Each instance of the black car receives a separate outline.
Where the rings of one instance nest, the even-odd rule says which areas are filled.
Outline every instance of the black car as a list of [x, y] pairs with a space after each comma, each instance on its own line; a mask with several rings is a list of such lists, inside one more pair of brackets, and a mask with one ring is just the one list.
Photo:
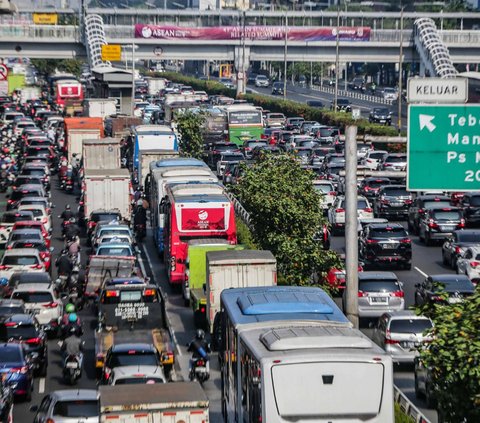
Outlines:
[[46, 376], [48, 364], [47, 337], [46, 334], [38, 323], [33, 315], [29, 314], [17, 314], [0, 319], [0, 342], [16, 342], [22, 344], [25, 352], [30, 358], [33, 365], [33, 369], [42, 377]]
[[284, 95], [284, 83], [282, 82], [274, 82], [272, 86], [272, 95]]
[[362, 231], [359, 238], [359, 258], [363, 261], [365, 265], [392, 264], [400, 265], [409, 270], [411, 267], [412, 249], [411, 240], [408, 234], [402, 225], [394, 223], [380, 223], [376, 224], [368, 224]]
[[408, 230], [413, 233], [418, 235], [419, 231], [419, 227], [420, 221], [423, 217], [427, 208], [436, 207], [450, 207], [450, 197], [443, 195], [420, 195], [414, 199], [413, 203], [409, 209], [408, 216]]
[[319, 100], [307, 100], [306, 104], [310, 107], [319, 108], [324, 108], [324, 103]]
[[368, 198], [372, 198], [376, 196], [381, 187], [386, 186], [391, 184], [391, 180], [388, 178], [370, 177], [366, 177], [361, 183], [359, 189], [359, 194], [360, 194]]
[[[337, 106], [336, 110], [338, 111], [347, 112], [351, 112], [352, 110], [351, 104], [349, 100], [344, 98], [340, 98], [338, 99], [337, 100]], [[334, 110], [335, 106], [334, 102], [332, 102], [330, 108], [332, 110]]]
[[369, 122], [372, 123], [376, 123], [388, 125], [391, 125], [392, 118], [391, 115], [391, 111], [388, 110], [388, 108], [374, 108], [370, 111], [369, 118]]
[[380, 188], [375, 199], [374, 206], [374, 212], [377, 217], [385, 217], [387, 218], [391, 216], [396, 217], [407, 217], [410, 205], [412, 204], [412, 198], [411, 193], [408, 192], [405, 186], [401, 185], [388, 185]]
[[443, 264], [448, 265], [455, 270], [456, 264], [458, 258], [465, 250], [467, 248], [474, 245], [480, 245], [480, 230], [462, 230], [464, 229], [454, 231], [451, 236], [446, 239], [442, 247], [442, 260]]
[[302, 117], [292, 117], [286, 119], [285, 128], [287, 130], [298, 130], [301, 126], [305, 119]]
[[252, 154], [252, 160], [258, 160], [263, 158], [267, 155], [280, 155], [284, 153], [282, 149], [276, 146], [267, 145], [265, 146], [258, 146], [253, 149]]
[[[431, 302], [454, 304], [460, 302], [465, 298], [475, 294], [475, 286], [466, 275], [448, 274], [428, 275], [423, 282], [415, 285], [415, 304], [416, 306]], [[441, 295], [442, 291], [448, 296], [447, 300], [443, 300]]]
[[460, 203], [460, 207], [462, 207], [464, 211], [464, 214], [467, 226], [471, 227], [475, 227], [480, 226], [480, 192], [469, 192], [465, 193]]
[[431, 245], [433, 241], [439, 240], [442, 241], [452, 235], [455, 230], [465, 228], [465, 222], [463, 218], [462, 209], [451, 207], [446, 208], [433, 208], [427, 209], [423, 217], [420, 222], [419, 233], [419, 239], [424, 242], [427, 246]]
[[0, 423], [9, 423], [13, 422], [13, 392], [8, 382], [2, 378], [0, 378]]

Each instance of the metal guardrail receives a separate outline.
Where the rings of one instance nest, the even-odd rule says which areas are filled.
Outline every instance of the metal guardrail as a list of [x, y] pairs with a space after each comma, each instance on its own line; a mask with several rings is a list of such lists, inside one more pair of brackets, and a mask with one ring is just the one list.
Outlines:
[[79, 27], [72, 25], [37, 25], [31, 24], [18, 24], [14, 25], [10, 24], [0, 24], [0, 40], [4, 42], [10, 39], [23, 39], [27, 41], [36, 40], [54, 40], [58, 42], [64, 42], [68, 41], [73, 42], [81, 42], [81, 37]]
[[228, 197], [232, 202], [233, 203], [235, 212], [238, 217], [240, 217], [247, 227], [252, 231], [254, 230], [249, 213], [246, 210], [236, 197], [230, 192], [226, 191], [226, 194]]
[[419, 409], [406, 397], [396, 385], [394, 385], [394, 399], [397, 404], [399, 404], [400, 408], [405, 414], [413, 419], [417, 423], [432, 423], [426, 417], [425, 415], [421, 413]]
[[[354, 91], [347, 90], [343, 90], [339, 89], [337, 93], [339, 97], [344, 97], [353, 98], [365, 101], [387, 105], [392, 105], [394, 101], [392, 100], [387, 100], [379, 96], [366, 94]], [[331, 86], [326, 86], [312, 85], [311, 90], [323, 92], [331, 94], [335, 94], [335, 87]]]

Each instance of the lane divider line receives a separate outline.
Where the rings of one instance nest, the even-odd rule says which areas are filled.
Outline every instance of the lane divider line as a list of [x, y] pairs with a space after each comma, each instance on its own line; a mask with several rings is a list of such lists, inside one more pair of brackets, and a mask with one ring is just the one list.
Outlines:
[[45, 382], [46, 382], [44, 377], [43, 377], [39, 379], [39, 394], [43, 394], [45, 391]]
[[422, 276], [427, 277], [428, 275], [420, 269], [418, 267], [414, 267], [414, 269], [422, 275]]

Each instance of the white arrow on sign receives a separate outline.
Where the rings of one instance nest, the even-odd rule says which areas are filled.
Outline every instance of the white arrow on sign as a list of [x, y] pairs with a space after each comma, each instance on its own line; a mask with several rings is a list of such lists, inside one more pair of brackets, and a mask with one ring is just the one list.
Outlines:
[[419, 116], [419, 120], [420, 130], [421, 130], [426, 127], [430, 132], [433, 132], [436, 128], [436, 124], [435, 126], [432, 122], [435, 116], [420, 114]]

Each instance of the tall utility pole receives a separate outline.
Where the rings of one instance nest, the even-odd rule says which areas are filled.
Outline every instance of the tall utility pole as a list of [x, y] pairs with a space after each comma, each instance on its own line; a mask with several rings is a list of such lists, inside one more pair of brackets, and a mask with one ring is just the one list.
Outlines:
[[339, 42], [340, 20], [340, 7], [338, 3], [337, 6], [337, 16], [336, 37], [336, 50], [335, 71], [335, 80], [334, 101], [334, 109], [335, 113], [337, 111], [338, 91], [338, 84], [339, 62]]
[[238, 67], [236, 77], [237, 75], [237, 96], [245, 93], [245, 63], [246, 65], [245, 54], [246, 49], [245, 42], [245, 37], [246, 39], [245, 33], [246, 17], [245, 10], [243, 10], [242, 15], [242, 33], [241, 37], [242, 47], [241, 61], [238, 59]]
[[285, 13], [285, 27], [284, 48], [284, 84], [283, 89], [284, 91], [283, 96], [284, 100], [286, 99], [287, 95], [287, 55], [288, 35], [288, 16], [286, 11]]
[[132, 85], [131, 104], [132, 116], [134, 116], [135, 104], [135, 49], [136, 45], [132, 42]]
[[345, 216], [346, 220], [345, 231], [345, 238], [346, 246], [345, 250], [346, 286], [346, 315], [355, 328], [359, 328], [358, 305], [358, 231], [357, 200], [357, 126], [346, 126], [345, 137], [345, 157], [346, 161], [345, 176]]
[[398, 132], [400, 135], [402, 123], [402, 102], [403, 80], [403, 70], [402, 72], [403, 64], [403, 41], [404, 19], [404, 6], [402, 6], [401, 11], [400, 35], [400, 41], [399, 64], [399, 72], [398, 107]]

